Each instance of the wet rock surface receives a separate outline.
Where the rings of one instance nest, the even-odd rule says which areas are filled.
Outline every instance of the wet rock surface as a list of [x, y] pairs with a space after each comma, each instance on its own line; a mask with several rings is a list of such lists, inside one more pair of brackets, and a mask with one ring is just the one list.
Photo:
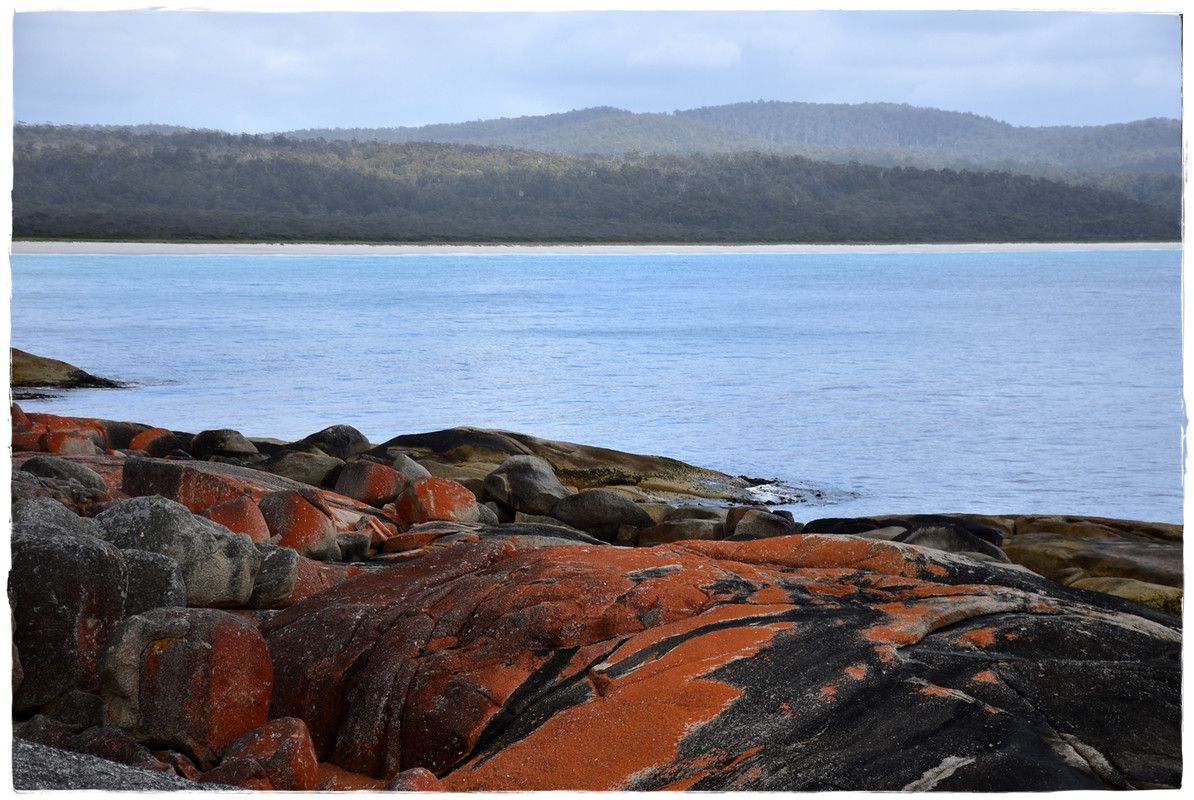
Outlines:
[[[26, 413], [13, 406], [12, 569], [14, 731], [18, 739], [112, 759], [142, 773], [247, 789], [470, 791], [543, 789], [998, 790], [1171, 787], [1180, 783], [1181, 526], [1063, 516], [910, 515], [794, 522], [790, 514], [753, 502], [748, 482], [671, 461], [476, 428], [396, 438], [376, 447], [349, 426], [333, 426], [294, 443], [248, 438], [229, 428], [190, 434], [137, 423]], [[282, 455], [326, 460], [303, 481], [273, 473]], [[18, 786], [44, 780], [26, 771]]]

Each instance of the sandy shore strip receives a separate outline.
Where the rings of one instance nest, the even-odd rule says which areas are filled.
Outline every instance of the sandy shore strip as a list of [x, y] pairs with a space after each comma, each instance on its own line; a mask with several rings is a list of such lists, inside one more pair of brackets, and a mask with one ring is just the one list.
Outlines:
[[1143, 243], [1040, 243], [853, 245], [686, 245], [682, 244], [628, 245], [593, 245], [529, 244], [507, 245], [270, 243], [199, 243], [16, 241], [10, 244], [11, 254], [98, 255], [322, 255], [335, 256], [358, 255], [522, 255], [581, 254], [598, 255], [723, 254], [942, 253], [1040, 251], [1181, 250], [1181, 242]]

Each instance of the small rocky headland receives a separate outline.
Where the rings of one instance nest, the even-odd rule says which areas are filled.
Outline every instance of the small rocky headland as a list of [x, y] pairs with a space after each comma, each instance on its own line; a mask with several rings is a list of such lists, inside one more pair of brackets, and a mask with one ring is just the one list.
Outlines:
[[1181, 783], [1181, 526], [1066, 516], [911, 515], [795, 522], [790, 515], [753, 501], [749, 481], [674, 461], [492, 430], [461, 428], [371, 442], [354, 428], [337, 424], [294, 442], [248, 438], [232, 429], [183, 432], [129, 422], [28, 413], [12, 405], [12, 566], [7, 581], [13, 634], [13, 777], [15, 789], [206, 789], [485, 791], [538, 790], [880, 790], [1009, 791], [1178, 788]]

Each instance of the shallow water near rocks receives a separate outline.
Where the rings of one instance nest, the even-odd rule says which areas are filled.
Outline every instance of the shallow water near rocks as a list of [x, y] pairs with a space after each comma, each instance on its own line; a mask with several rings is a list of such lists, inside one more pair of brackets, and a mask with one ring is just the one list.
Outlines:
[[12, 345], [138, 385], [126, 390], [76, 390], [61, 398], [21, 401], [26, 411], [113, 418], [191, 431], [232, 426], [248, 435], [296, 439], [337, 422], [355, 426], [377, 444], [396, 435], [470, 424], [660, 456], [802, 488], [805, 502], [788, 505], [797, 519], [888, 513], [1065, 513], [1182, 522], [1181, 252], [1143, 249], [1130, 251], [907, 253], [598, 255], [100, 256], [12, 255]]

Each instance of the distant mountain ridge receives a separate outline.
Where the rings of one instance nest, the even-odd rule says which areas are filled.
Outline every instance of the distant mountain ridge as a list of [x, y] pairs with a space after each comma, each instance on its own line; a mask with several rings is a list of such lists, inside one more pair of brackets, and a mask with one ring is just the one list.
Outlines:
[[754, 152], [777, 155], [800, 155], [827, 162], [1011, 172], [1113, 190], [1142, 201], [1177, 209], [1181, 205], [1181, 121], [1163, 118], [1100, 126], [1019, 127], [975, 114], [889, 103], [839, 104], [757, 101], [662, 113], [636, 113], [608, 106], [548, 115], [393, 128], [302, 129], [283, 133], [290, 138], [399, 142], [421, 141], [511, 147], [565, 155], [620, 155], [636, 153], [686, 156]]

